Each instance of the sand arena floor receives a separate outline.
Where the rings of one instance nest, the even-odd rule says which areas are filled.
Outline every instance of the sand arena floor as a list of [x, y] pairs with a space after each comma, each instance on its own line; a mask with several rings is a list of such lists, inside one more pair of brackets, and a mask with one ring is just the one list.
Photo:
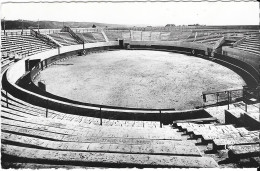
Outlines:
[[108, 51], [100, 53], [94, 53], [69, 59], [52, 66], [43, 71], [35, 81], [44, 80], [47, 86], [47, 91], [56, 95], [75, 100], [90, 103], [126, 107], [151, 108], [157, 109], [166, 108], [175, 108], [176, 110], [189, 109], [202, 105], [202, 91], [232, 88], [238, 88], [245, 84], [241, 77], [229, 69], [210, 61], [195, 57], [181, 54], [167, 52], [140, 50], [119, 50], [117, 51]]

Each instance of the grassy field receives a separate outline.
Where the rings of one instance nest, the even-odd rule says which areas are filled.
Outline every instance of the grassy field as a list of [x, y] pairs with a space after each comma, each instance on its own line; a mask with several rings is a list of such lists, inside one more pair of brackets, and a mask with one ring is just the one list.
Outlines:
[[245, 84], [241, 77], [229, 69], [210, 61], [186, 55], [167, 52], [140, 50], [132, 51], [120, 50], [118, 51], [109, 51], [101, 53], [95, 53], [73, 58], [59, 63], [41, 72], [40, 76], [35, 81], [44, 80], [47, 85], [47, 91], [60, 96], [83, 102], [124, 107], [152, 108], [156, 109], [169, 108], [175, 108], [176, 110], [189, 109], [202, 105], [202, 91], [232, 88], [239, 88]]

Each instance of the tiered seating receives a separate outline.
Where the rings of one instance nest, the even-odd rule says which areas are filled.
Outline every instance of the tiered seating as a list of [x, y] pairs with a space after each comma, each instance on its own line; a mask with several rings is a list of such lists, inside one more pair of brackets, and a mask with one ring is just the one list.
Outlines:
[[171, 33], [172, 32], [161, 32], [160, 36], [161, 34], [161, 41], [168, 41], [170, 37]]
[[14, 63], [14, 60], [13, 55], [9, 55], [9, 57], [7, 52], [0, 52], [2, 53], [1, 62], [1, 72], [2, 72], [7, 69], [10, 65]]
[[241, 43], [243, 44], [241, 44], [236, 47], [233, 48], [245, 51], [258, 55], [260, 55], [260, 39], [259, 35], [253, 35], [249, 37], [246, 37], [246, 40]]
[[12, 36], [3, 36], [1, 37], [2, 43], [1, 51], [9, 54], [10, 53], [15, 53], [21, 56], [26, 56], [38, 53], [44, 51], [52, 49], [52, 47], [39, 39], [34, 37], [30, 35], [14, 35]]
[[102, 33], [98, 32], [92, 32], [92, 34], [96, 41], [101, 42], [105, 42], [105, 39]]
[[131, 39], [131, 35], [130, 31], [124, 31], [126, 32], [122, 31], [122, 35], [123, 39], [128, 40], [130, 40]]
[[145, 41], [150, 41], [151, 39], [151, 32], [149, 31], [142, 31], [142, 40]]
[[156, 32], [155, 31], [151, 32], [151, 41], [160, 41], [160, 32]]
[[192, 138], [197, 139], [198, 142], [207, 144], [210, 143], [212, 144], [213, 151], [226, 148], [227, 146], [245, 144], [258, 144], [259, 142], [259, 131], [249, 131], [244, 128], [236, 128], [232, 125], [209, 124], [204, 124], [188, 123], [177, 122], [179, 123], [175, 123], [175, 126], [182, 131], [183, 131], [191, 136]]
[[184, 40], [188, 38], [190, 36], [191, 32], [186, 32], [178, 31], [175, 31], [171, 32], [169, 37], [169, 41], [172, 41], [177, 40], [175, 41], [180, 40]]
[[2, 168], [13, 167], [20, 163], [30, 163], [37, 166], [41, 164], [52, 166], [62, 165], [92, 167], [218, 167], [218, 164], [212, 158], [203, 156], [200, 151], [193, 143], [183, 139], [178, 131], [168, 128], [160, 128], [148, 127], [146, 128], [133, 126], [129, 127], [126, 126], [119, 129], [118, 126], [108, 126], [96, 124], [90, 124], [90, 117], [72, 115], [48, 110], [49, 114], [48, 118], [44, 117], [46, 110], [22, 101], [11, 96], [10, 93], [7, 98], [4, 91], [2, 97], [1, 128], [2, 132], [1, 136], [2, 142]]
[[205, 31], [206, 32], [194, 32], [190, 33], [190, 34], [185, 41], [189, 42], [193, 42], [195, 40], [199, 38], [208, 36], [209, 33]]
[[196, 42], [200, 43], [213, 45], [216, 44], [216, 43], [219, 39], [223, 37], [223, 35], [208, 35], [210, 36], [196, 37], [196, 38], [194, 42]]
[[[45, 117], [46, 115], [46, 110], [47, 109], [36, 106], [30, 104], [20, 100], [14, 97], [9, 94], [7, 99], [5, 94], [3, 92], [2, 95], [2, 106], [6, 106], [7, 108], [7, 100], [8, 102], [8, 107], [12, 107], [14, 109], [18, 111], [25, 112], [29, 112], [35, 116], [40, 117]], [[133, 127], [138, 127], [153, 128], [157, 128], [161, 127], [159, 122], [145, 121], [136, 121], [116, 120], [102, 119], [102, 125], [108, 126], [112, 126]], [[86, 117], [68, 114], [63, 113], [51, 110], [48, 110], [48, 118], [63, 119], [75, 122], [81, 122], [81, 121], [87, 124], [96, 125], [100, 125], [100, 119], [98, 118]]]
[[142, 31], [131, 31], [131, 40], [136, 41], [141, 41], [142, 33]]
[[75, 45], [79, 43], [67, 32], [59, 32], [61, 33], [57, 33], [49, 34], [49, 36], [50, 36], [55, 40], [59, 42], [60, 42], [60, 44], [64, 46]]
[[85, 43], [92, 43], [97, 42], [93, 36], [92, 33], [76, 33], [80, 38], [84, 40]]
[[107, 36], [109, 40], [114, 41], [119, 39], [123, 39], [122, 34], [122, 32], [118, 31], [112, 31], [106, 30], [105, 33]]

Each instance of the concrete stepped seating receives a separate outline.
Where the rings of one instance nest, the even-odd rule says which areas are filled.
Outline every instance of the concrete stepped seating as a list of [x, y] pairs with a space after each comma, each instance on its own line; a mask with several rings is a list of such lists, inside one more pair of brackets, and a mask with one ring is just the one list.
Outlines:
[[259, 55], [260, 53], [259, 51], [256, 51], [251, 49], [247, 49], [239, 47], [234, 47], [237, 49], [249, 52], [249, 53], [253, 53], [254, 54]]
[[[15, 98], [9, 94], [8, 97], [8, 104], [9, 108], [15, 109], [18, 112], [23, 112], [26, 114], [32, 115], [40, 117], [45, 117], [46, 115], [46, 109], [41, 107], [35, 106]], [[138, 127], [160, 128], [160, 124], [159, 122], [151, 121], [135, 121], [115, 120], [103, 119], [102, 122], [104, 126], [109, 126]], [[53, 118], [67, 120], [74, 122], [81, 122], [81, 121], [88, 124], [100, 125], [100, 120], [99, 118], [95, 118], [83, 116], [79, 116], [70, 114], [63, 113], [51, 110], [48, 110], [48, 118]], [[6, 96], [3, 92], [2, 95], [2, 106], [5, 107], [7, 106], [6, 100]], [[2, 110], [6, 110], [5, 108]]]
[[151, 40], [154, 41], [160, 41], [160, 32], [151, 32]]
[[242, 44], [244, 43], [245, 44], [258, 45], [259, 45], [260, 41], [259, 40], [255, 40], [245, 39]]
[[254, 35], [253, 37], [251, 36], [246, 38], [244, 42], [243, 40], [243, 43], [236, 47], [234, 48], [245, 51], [258, 55], [260, 55], [260, 40], [259, 36]]
[[81, 33], [85, 40], [87, 40], [89, 42], [94, 43], [92, 42], [96, 42], [98, 41], [94, 38], [96, 37], [93, 37], [92, 33]]
[[207, 123], [218, 122], [218, 119], [214, 117], [210, 117], [208, 118], [204, 118], [192, 119], [178, 120], [177, 120], [173, 122], [173, 126], [177, 126], [177, 123], [187, 123], [185, 122], [199, 123], [203, 124]]
[[58, 34], [71, 45], [74, 45], [79, 44], [70, 34], [70, 33], [65, 32], [62, 32], [58, 33]]
[[105, 31], [105, 33], [107, 36], [109, 40], [114, 41], [119, 39], [123, 39], [122, 34], [120, 31], [107, 31], [109, 30]]
[[128, 32], [122, 32], [122, 35], [123, 39], [128, 40], [132, 39], [131, 38], [131, 34], [129, 30]]
[[[52, 119], [43, 119], [35, 118], [37, 119], [30, 118], [26, 118], [12, 114], [8, 113], [3, 113], [2, 118], [6, 123], [10, 123], [11, 121], [15, 121], [20, 125], [23, 123], [27, 123], [30, 129], [26, 130], [24, 129], [21, 133], [28, 136], [35, 136], [40, 137], [43, 139], [52, 139], [55, 137], [55, 140], [59, 141], [72, 142], [99, 143], [134, 144], [139, 145], [150, 144], [173, 145], [178, 146], [182, 145], [189, 146], [193, 146], [195, 147], [194, 143], [186, 141], [182, 141], [179, 139], [172, 140], [172, 139], [168, 140], [156, 139], [143, 139], [141, 135], [137, 136], [140, 138], [114, 137], [109, 137], [104, 134], [98, 133], [105, 128], [96, 126], [94, 127], [86, 124], [82, 125], [69, 122]], [[16, 134], [18, 134], [20, 129], [13, 125], [3, 124], [2, 131], [12, 131], [12, 129], [14, 134], [16, 129]], [[46, 132], [46, 129], [55, 134], [57, 134], [57, 136], [53, 136], [51, 133]], [[138, 131], [145, 133], [143, 129], [138, 129]], [[60, 134], [66, 134], [66, 136], [60, 137]], [[110, 127], [111, 131], [116, 129]], [[37, 130], [32, 131], [33, 128], [37, 128]], [[82, 133], [82, 129], [85, 133]], [[86, 135], [88, 132], [89, 136]], [[129, 129], [123, 128], [127, 130]], [[92, 132], [88, 131], [92, 130]], [[36, 133], [40, 133], [39, 135]]]
[[167, 41], [171, 38], [170, 37], [171, 32], [161, 32], [160, 37], [161, 35], [161, 41]]
[[4, 37], [4, 39], [2, 39], [3, 46], [4, 48], [10, 52], [14, 52], [21, 55], [35, 54], [43, 51], [46, 50], [52, 49], [52, 47], [48, 45], [44, 42], [39, 39], [34, 37], [30, 35], [14, 35], [12, 36], [2, 36], [2, 38]]
[[10, 145], [2, 144], [2, 154], [3, 154], [9, 157], [21, 159], [24, 161], [33, 161], [37, 162], [44, 161], [45, 164], [51, 162], [58, 163], [64, 161], [68, 164], [72, 163], [77, 166], [78, 164], [86, 166], [87, 165], [96, 166], [103, 167], [101, 166], [118, 167], [179, 167], [205, 167], [218, 167], [218, 165], [214, 159], [206, 157], [196, 157], [176, 156], [160, 155], [138, 154], [132, 154], [92, 152], [80, 152], [70, 151], [52, 150], [38, 149], [34, 148], [22, 147], [14, 145]]
[[9, 58], [5, 58], [7, 59], [1, 59], [1, 64], [4, 65], [5, 65], [5, 64], [10, 62]]
[[82, 33], [76, 33], [78, 37], [79, 36], [85, 43], [91, 43], [91, 41], [90, 41], [83, 36]]
[[61, 37], [62, 36], [57, 33], [52, 33], [54, 34], [49, 34], [50, 37], [51, 35], [51, 37], [62, 45], [65, 46], [67, 46], [72, 45], [70, 43], [63, 38]]
[[[96, 163], [99, 167], [107, 164], [105, 159], [110, 158], [109, 165], [113, 164], [117, 167], [122, 166], [121, 162], [122, 158], [128, 156], [127, 160], [125, 160], [126, 165], [131, 165], [143, 167], [151, 166], [147, 163], [153, 163], [151, 167], [161, 166], [166, 167], [218, 167], [217, 163], [211, 158], [205, 157], [201, 157], [201, 153], [193, 142], [183, 141], [179, 134], [174, 130], [169, 129], [131, 128], [126, 127], [121, 129], [116, 127], [94, 126], [64, 120], [36, 117], [38, 116], [25, 117], [22, 112], [16, 112], [12, 109], [4, 108], [1, 115], [2, 160], [5, 164], [5, 159], [9, 162], [8, 157], [19, 160], [11, 160], [15, 163], [19, 161], [31, 161], [35, 158], [34, 162], [40, 164], [43, 160], [45, 164], [66, 161], [66, 165], [75, 162], [75, 156], [79, 156], [76, 161], [82, 163], [84, 161], [86, 165]], [[129, 160], [129, 156], [139, 159], [137, 164]], [[166, 162], [167, 157], [173, 158], [175, 160]], [[64, 158], [65, 153], [67, 157], [75, 154], [72, 158]], [[84, 160], [80, 160], [82, 155], [87, 156]], [[150, 160], [143, 160], [147, 154]], [[152, 162], [149, 161], [153, 158]]]
[[[76, 126], [81, 128], [82, 129], [78, 132], [85, 130], [87, 133], [91, 134], [90, 133], [96, 134], [94, 129], [93, 128], [97, 129], [101, 132], [98, 133], [104, 133], [108, 137], [117, 137], [121, 135], [123, 135], [120, 137], [136, 138], [157, 139], [164, 139], [181, 140], [181, 136], [180, 134], [176, 134], [176, 131], [168, 129], [149, 128], [142, 128], [134, 127], [128, 128], [130, 127], [126, 127], [120, 128], [123, 130], [118, 130], [118, 127], [101, 126], [97, 125], [98, 127], [94, 125], [86, 125], [89, 127], [83, 126], [87, 124], [82, 123], [80, 124], [75, 124], [78, 125]], [[48, 129], [44, 127], [49, 123], [41, 124], [41, 127], [39, 127], [39, 124], [36, 117], [30, 117], [30, 119], [35, 121], [33, 123], [29, 123], [25, 122], [24, 116], [19, 112], [12, 112], [10, 109], [8, 114], [8, 111], [3, 112], [3, 123], [5, 124], [9, 123], [9, 126], [13, 124], [9, 122], [7, 118], [14, 119], [12, 118], [16, 117], [16, 121], [15, 122], [17, 125], [13, 125], [13, 126], [17, 126], [19, 123], [21, 127], [22, 125], [26, 123], [27, 124], [27, 128], [31, 128], [31, 129], [35, 128], [40, 129], [42, 126], [44, 129]], [[52, 132], [53, 132], [53, 128], [50, 128]], [[138, 133], [133, 132], [138, 130]], [[17, 129], [19, 128], [15, 128], [13, 129]], [[67, 133], [66, 131], [64, 134]], [[3, 124], [2, 127], [3, 129]], [[92, 130], [89, 129], [91, 128]], [[21, 130], [16, 130], [19, 131]], [[57, 132], [60, 133], [62, 132]]]
[[92, 34], [96, 41], [97, 40], [99, 42], [105, 42], [105, 39], [102, 33], [96, 32], [92, 32]]
[[151, 32], [149, 31], [142, 31], [142, 41], [150, 41], [151, 39]]
[[240, 137], [236, 138], [229, 138], [219, 139], [215, 139], [213, 140], [212, 149], [214, 150], [225, 149], [229, 146], [238, 145], [242, 145], [255, 144], [259, 144], [260, 140], [259, 141], [259, 137]]
[[200, 43], [213, 43], [218, 41], [221, 37], [217, 37], [213, 38], [209, 38], [201, 41], [197, 41]]
[[29, 161], [26, 163], [21, 163], [21, 161], [13, 162], [4, 161], [6, 162], [2, 163], [2, 168], [5, 169], [11, 169], [9, 168], [16, 169], [27, 169], [31, 170], [40, 169], [103, 169], [107, 167], [87, 167], [81, 166], [67, 165], [63, 164], [65, 165], [51, 164], [53, 163], [48, 164], [40, 163], [42, 164], [30, 162]]
[[252, 46], [243, 44], [239, 46], [240, 48], [249, 49], [257, 51], [259, 50], [259, 47], [257, 46]]
[[187, 134], [191, 136], [191, 138], [197, 139], [198, 143], [212, 144], [212, 146], [213, 150], [226, 148], [225, 147], [228, 145], [241, 144], [253, 144], [259, 142], [259, 132], [257, 131], [248, 131], [243, 128], [236, 128], [232, 125], [226, 125], [204, 124], [182, 123], [176, 123], [176, 127]]
[[10, 60], [4, 64], [1, 65], [1, 73], [4, 71], [10, 66], [14, 63], [14, 60]]
[[227, 149], [229, 149], [228, 154], [229, 159], [234, 160], [239, 160], [245, 158], [256, 157], [260, 157], [260, 144], [253, 144], [251, 145], [241, 145], [231, 146]]
[[175, 31], [171, 32], [171, 33], [168, 40], [170, 41], [179, 40], [184, 40], [188, 38], [190, 36], [191, 32], [176, 31]]
[[122, 153], [145, 154], [152, 154], [156, 155], [160, 154], [165, 155], [190, 156], [201, 156], [201, 155], [197, 147], [193, 146], [189, 146], [170, 144], [138, 144], [140, 145], [135, 144], [105, 143], [94, 142], [89, 143], [69, 142], [64, 142], [54, 141], [38, 138], [30, 137], [22, 135], [18, 135], [14, 133], [8, 133], [2, 132], [1, 137], [2, 143], [6, 144], [10, 143], [23, 144], [30, 146], [55, 150], [70, 151], [94, 152]]

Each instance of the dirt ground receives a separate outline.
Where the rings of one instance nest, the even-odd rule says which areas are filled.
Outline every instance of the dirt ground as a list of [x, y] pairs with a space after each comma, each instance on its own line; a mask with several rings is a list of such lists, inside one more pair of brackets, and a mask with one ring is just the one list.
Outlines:
[[202, 105], [202, 91], [211, 90], [215, 90], [231, 88], [239, 88], [246, 84], [240, 76], [227, 68], [213, 62], [187, 55], [167, 52], [140, 50], [120, 50], [118, 51], [108, 51], [100, 53], [94, 53], [69, 59], [52, 66], [41, 73], [37, 80], [44, 80], [47, 86], [47, 91], [60, 96], [83, 102], [124, 107], [152, 108], [156, 109], [169, 108], [175, 108], [176, 110], [189, 109]]

